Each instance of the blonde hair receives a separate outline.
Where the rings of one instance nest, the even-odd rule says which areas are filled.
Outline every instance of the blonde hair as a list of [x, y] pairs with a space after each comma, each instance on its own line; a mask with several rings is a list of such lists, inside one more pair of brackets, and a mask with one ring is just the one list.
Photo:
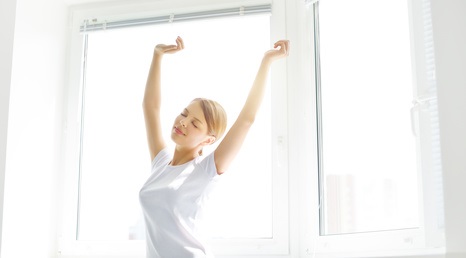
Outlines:
[[[196, 98], [191, 102], [199, 102], [203, 111], [205, 120], [207, 124], [208, 134], [215, 137], [215, 142], [222, 137], [226, 129], [227, 125], [227, 116], [225, 111], [221, 105], [216, 101], [204, 98]], [[202, 149], [198, 154], [202, 155]]]

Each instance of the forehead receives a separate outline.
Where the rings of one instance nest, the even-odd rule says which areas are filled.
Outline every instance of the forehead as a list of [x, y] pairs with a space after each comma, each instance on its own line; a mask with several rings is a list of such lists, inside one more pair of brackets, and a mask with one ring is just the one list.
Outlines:
[[193, 101], [195, 102], [192, 102], [184, 109], [188, 111], [190, 115], [203, 122], [205, 122], [204, 112], [203, 111], [201, 105], [198, 101]]

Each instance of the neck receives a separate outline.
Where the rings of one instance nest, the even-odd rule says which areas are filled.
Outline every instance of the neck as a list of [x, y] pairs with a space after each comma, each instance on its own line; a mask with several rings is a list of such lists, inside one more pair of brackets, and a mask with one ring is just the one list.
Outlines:
[[175, 150], [172, 161], [169, 163], [174, 166], [179, 165], [181, 165], [190, 161], [194, 159], [199, 156], [198, 150], [196, 149], [184, 149], [177, 146], [175, 149]]

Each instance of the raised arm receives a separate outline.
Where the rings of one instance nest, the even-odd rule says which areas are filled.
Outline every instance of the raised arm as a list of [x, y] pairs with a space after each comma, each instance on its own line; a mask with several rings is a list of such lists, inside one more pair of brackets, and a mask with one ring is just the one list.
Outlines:
[[143, 107], [147, 138], [151, 159], [152, 161], [159, 151], [163, 149], [166, 145], [162, 135], [160, 116], [161, 98], [161, 67], [162, 59], [165, 54], [176, 53], [184, 48], [183, 40], [179, 37], [176, 40], [176, 45], [168, 45], [160, 44], [155, 47], [146, 85], [143, 102]]
[[220, 174], [226, 171], [240, 149], [249, 130], [255, 119], [258, 110], [261, 104], [264, 95], [268, 73], [271, 65], [276, 60], [288, 56], [289, 50], [289, 40], [280, 40], [274, 44], [274, 48], [265, 53], [255, 79], [245, 103], [237, 119], [215, 151], [215, 162], [218, 173]]

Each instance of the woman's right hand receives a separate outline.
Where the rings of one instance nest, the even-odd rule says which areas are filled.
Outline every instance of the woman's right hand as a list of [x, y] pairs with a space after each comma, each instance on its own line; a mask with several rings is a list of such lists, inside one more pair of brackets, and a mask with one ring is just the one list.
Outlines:
[[160, 44], [156, 45], [155, 50], [155, 54], [162, 55], [166, 53], [168, 54], [172, 54], [182, 50], [183, 48], [184, 50], [184, 43], [181, 37], [178, 36], [176, 40], [176, 45], [170, 45]]

